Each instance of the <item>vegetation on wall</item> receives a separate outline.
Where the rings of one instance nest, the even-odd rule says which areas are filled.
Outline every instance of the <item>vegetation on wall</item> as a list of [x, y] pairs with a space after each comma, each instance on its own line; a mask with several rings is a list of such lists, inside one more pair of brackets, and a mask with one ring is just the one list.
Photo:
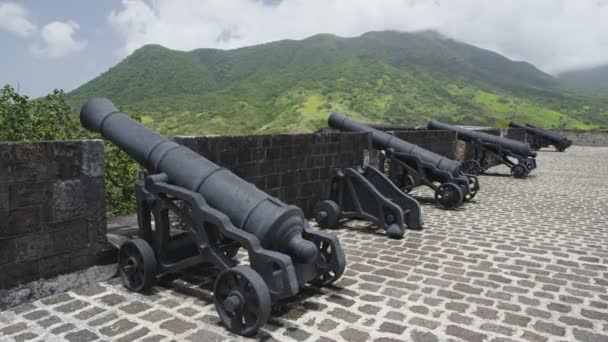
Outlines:
[[[100, 137], [83, 129], [66, 100], [65, 95], [62, 90], [55, 90], [45, 97], [34, 100], [18, 93], [11, 86], [7, 85], [0, 90], [0, 141], [38, 141], [61, 140], [91, 139]], [[134, 183], [137, 176], [138, 165], [123, 152], [110, 142], [105, 140], [106, 162], [105, 189], [108, 215], [112, 216], [117, 215], [129, 214], [135, 211]], [[133, 117], [139, 121], [138, 116]]]

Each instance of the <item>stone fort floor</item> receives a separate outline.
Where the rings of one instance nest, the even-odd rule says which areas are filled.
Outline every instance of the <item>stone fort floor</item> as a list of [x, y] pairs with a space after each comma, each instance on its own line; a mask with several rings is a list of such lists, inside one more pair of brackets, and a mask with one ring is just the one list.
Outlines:
[[[565, 153], [546, 151], [539, 153], [539, 167], [529, 178], [520, 180], [506, 177], [508, 169], [500, 167], [495, 170], [499, 174], [480, 177], [482, 190], [474, 202], [466, 204], [461, 210], [446, 211], [424, 204], [425, 230], [409, 231], [402, 240], [392, 240], [360, 224], [350, 223], [336, 231], [347, 254], [347, 271], [335, 287], [305, 290], [300, 298], [281, 306], [255, 338], [259, 340], [302, 341], [584, 341], [608, 341], [608, 148], [573, 147]], [[123, 288], [117, 278], [92, 286], [49, 297], [0, 312], [0, 340], [137, 341], [218, 341], [243, 339], [227, 332], [221, 325], [215, 311], [211, 290], [213, 271], [199, 268], [176, 279], [162, 279], [149, 295], [130, 293]]]

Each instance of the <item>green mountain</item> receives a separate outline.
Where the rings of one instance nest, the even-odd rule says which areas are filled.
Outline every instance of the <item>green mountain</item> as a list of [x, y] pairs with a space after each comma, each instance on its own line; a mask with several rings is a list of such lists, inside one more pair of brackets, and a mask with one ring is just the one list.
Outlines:
[[351, 39], [324, 34], [298, 41], [287, 40], [231, 50], [199, 49], [188, 52], [171, 50], [157, 45], [144, 46], [103, 74], [70, 93], [69, 100], [78, 109], [89, 96], [105, 96], [127, 109], [141, 112], [145, 123], [167, 134], [227, 134], [293, 132], [309, 132], [325, 126], [329, 112], [335, 110], [348, 112], [355, 118], [374, 123], [412, 126], [425, 124], [428, 119], [435, 118], [454, 123], [505, 126], [508, 120], [514, 119], [544, 126], [588, 129], [608, 126], [608, 103], [593, 97], [569, 92], [555, 79], [527, 63], [512, 61], [496, 53], [446, 38], [435, 32], [402, 33], [385, 31], [368, 33]]
[[569, 71], [561, 73], [556, 77], [561, 81], [574, 87], [585, 88], [595, 90], [608, 90], [608, 65], [603, 65], [598, 67]]

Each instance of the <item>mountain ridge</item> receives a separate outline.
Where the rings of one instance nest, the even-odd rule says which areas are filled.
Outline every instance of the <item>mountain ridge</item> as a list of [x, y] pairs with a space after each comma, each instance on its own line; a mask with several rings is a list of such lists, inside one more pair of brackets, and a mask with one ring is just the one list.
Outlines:
[[595, 128], [608, 125], [605, 103], [595, 104], [596, 98], [585, 98], [565, 90], [558, 80], [526, 62], [514, 61], [494, 52], [456, 41], [433, 31], [410, 33], [391, 31], [374, 31], [355, 37], [340, 37], [329, 34], [320, 34], [301, 40], [285, 40], [229, 50], [203, 48], [186, 51], [173, 50], [154, 44], [141, 47], [115, 66], [68, 94], [69, 101], [77, 107], [89, 96], [106, 96], [125, 108], [142, 112], [144, 122], [166, 134], [237, 134], [287, 132], [308, 132], [325, 126], [328, 113], [332, 110], [348, 111], [356, 118], [373, 123], [401, 124], [405, 125], [422, 124], [430, 118], [465, 124], [504, 125], [511, 119], [520, 119], [545, 126], [571, 128]]

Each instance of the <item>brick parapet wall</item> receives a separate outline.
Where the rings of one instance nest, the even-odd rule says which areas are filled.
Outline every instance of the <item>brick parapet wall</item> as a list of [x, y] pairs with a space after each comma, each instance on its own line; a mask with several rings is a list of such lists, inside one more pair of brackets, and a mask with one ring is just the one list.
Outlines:
[[525, 129], [517, 128], [508, 128], [503, 130], [503, 136], [507, 138], [524, 142], [527, 142], [527, 133]]
[[591, 146], [604, 147], [608, 146], [608, 130], [596, 131], [581, 131], [565, 130], [563, 131], [558, 131], [558, 133], [562, 134], [572, 140], [574, 145], [587, 146]]
[[174, 137], [174, 141], [186, 146], [221, 166], [229, 169], [242, 178], [254, 184], [262, 190], [280, 199], [286, 203], [300, 207], [308, 217], [312, 217], [314, 206], [326, 195], [330, 175], [335, 168], [361, 166], [364, 161], [364, 152], [369, 149], [369, 135], [365, 133], [328, 133], [324, 134], [272, 135], [197, 137]]
[[104, 182], [104, 146], [101, 140], [80, 141], [29, 142], [19, 143], [0, 143], [0, 275], [0, 289], [6, 289], [33, 281], [76, 271], [100, 263], [110, 249], [106, 237], [106, 220]]

